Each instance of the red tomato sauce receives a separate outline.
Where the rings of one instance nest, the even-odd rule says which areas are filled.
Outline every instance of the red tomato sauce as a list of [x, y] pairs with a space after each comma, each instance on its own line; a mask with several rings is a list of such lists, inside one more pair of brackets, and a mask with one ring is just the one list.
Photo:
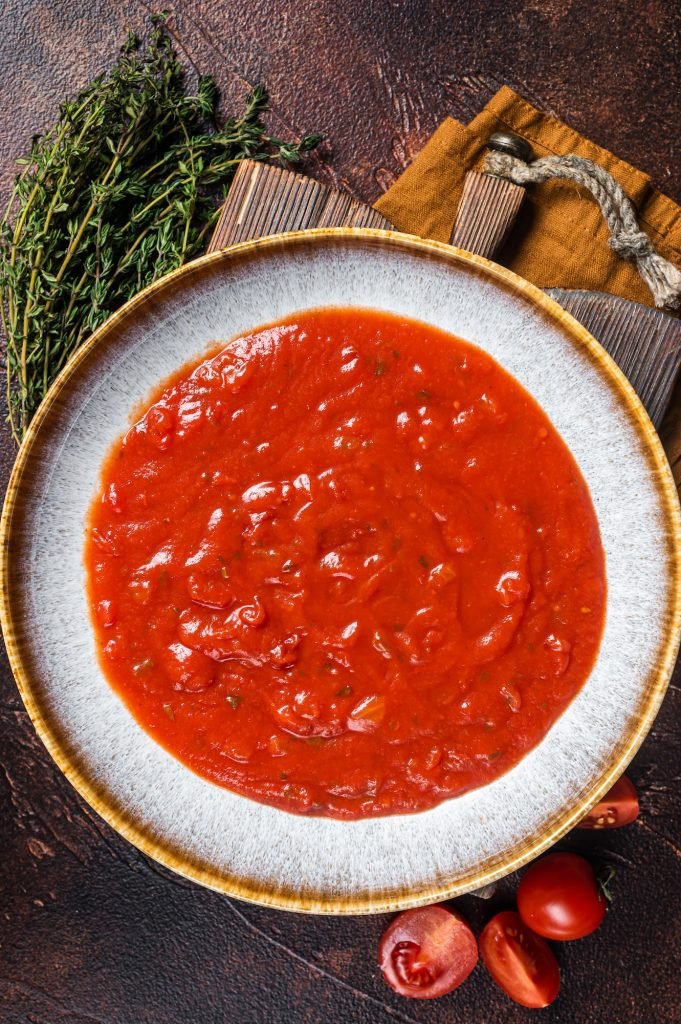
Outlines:
[[599, 530], [588, 489], [568, 449], [540, 407], [516, 381], [482, 350], [422, 323], [366, 310], [327, 309], [307, 312], [244, 337], [165, 383], [108, 458], [88, 526], [85, 555], [92, 612], [103, 672], [140, 724], [164, 747], [197, 773], [239, 793], [293, 812], [353, 818], [421, 810], [497, 778], [537, 744], [579, 690], [593, 666], [602, 632], [606, 586]]

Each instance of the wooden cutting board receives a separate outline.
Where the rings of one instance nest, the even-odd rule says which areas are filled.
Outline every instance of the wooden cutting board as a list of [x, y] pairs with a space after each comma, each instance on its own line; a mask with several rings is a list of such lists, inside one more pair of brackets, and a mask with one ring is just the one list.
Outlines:
[[[670, 403], [676, 406], [673, 396], [681, 361], [681, 320], [643, 305], [603, 293], [552, 289], [547, 292], [590, 331], [610, 354], [633, 384], [657, 428], [662, 430], [677, 484], [681, 484], [681, 416], [670, 415]], [[368, 205], [299, 173], [263, 163], [245, 161], [240, 164], [209, 245], [209, 251], [220, 250], [240, 242], [277, 233], [319, 227], [367, 227], [392, 229], [392, 225], [379, 213]]]

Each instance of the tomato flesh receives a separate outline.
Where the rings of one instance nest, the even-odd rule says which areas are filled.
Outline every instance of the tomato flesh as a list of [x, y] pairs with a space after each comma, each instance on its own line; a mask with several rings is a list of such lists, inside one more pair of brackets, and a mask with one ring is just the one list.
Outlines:
[[584, 829], [607, 829], [620, 827], [631, 823], [639, 816], [639, 806], [638, 797], [634, 786], [628, 777], [622, 776], [608, 792], [605, 796], [576, 827]]
[[522, 878], [517, 895], [518, 910], [523, 921], [533, 930], [543, 937], [563, 941], [581, 938], [597, 930], [605, 915], [607, 905], [599, 889], [593, 868], [583, 857], [569, 853], [556, 853], [541, 859], [531, 866]]
[[379, 966], [387, 983], [398, 993], [411, 998], [428, 999], [439, 997], [457, 988], [471, 973], [478, 961], [478, 949], [476, 940], [470, 928], [462, 917], [442, 906], [433, 906], [404, 911], [394, 920], [383, 935], [379, 945]]
[[524, 1006], [531, 1008], [541, 1008], [553, 1003], [560, 989], [560, 973], [557, 961], [546, 941], [527, 927], [516, 912], [506, 911], [498, 914], [486, 925], [480, 937], [480, 953], [484, 964], [493, 979], [511, 999]]

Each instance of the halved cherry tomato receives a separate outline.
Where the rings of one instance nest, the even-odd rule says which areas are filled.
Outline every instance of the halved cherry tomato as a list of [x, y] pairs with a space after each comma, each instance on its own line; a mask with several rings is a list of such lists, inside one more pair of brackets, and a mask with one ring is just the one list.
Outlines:
[[470, 975], [478, 960], [477, 941], [467, 923], [457, 914], [439, 905], [404, 911], [391, 924], [383, 935], [379, 945], [379, 964], [385, 979], [394, 990], [402, 995], [414, 998], [427, 999], [444, 995], [457, 987]]
[[530, 867], [521, 880], [517, 895], [518, 910], [523, 921], [533, 930], [546, 938], [561, 940], [572, 940], [591, 934], [601, 923], [606, 911], [605, 899], [599, 889], [593, 868], [583, 857], [569, 853], [555, 853], [541, 859]]
[[516, 1002], [529, 1008], [541, 1008], [547, 1006], [555, 1000], [560, 988], [560, 973], [557, 961], [547, 942], [526, 926], [516, 912], [506, 911], [498, 914], [486, 925], [480, 937], [480, 951], [483, 962], [495, 982]]
[[639, 804], [635, 787], [628, 777], [622, 776], [583, 820], [578, 824], [577, 828], [590, 829], [606, 829], [619, 827], [631, 823], [639, 816]]

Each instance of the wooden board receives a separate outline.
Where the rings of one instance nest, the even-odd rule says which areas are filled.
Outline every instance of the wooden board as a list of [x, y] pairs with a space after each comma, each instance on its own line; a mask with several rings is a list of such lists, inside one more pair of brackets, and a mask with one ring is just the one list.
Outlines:
[[501, 248], [512, 227], [526, 194], [525, 188], [499, 177], [479, 172], [470, 171], [465, 175], [463, 188], [450, 241], [452, 245], [491, 259]]
[[307, 176], [279, 167], [248, 160], [240, 163], [207, 250], [215, 251], [246, 240], [299, 229], [322, 227], [369, 227], [386, 229], [393, 227], [382, 215], [366, 204], [354, 199], [350, 195], [328, 187]]
[[664, 419], [678, 375], [681, 358], [681, 320], [638, 303], [599, 292], [550, 289], [546, 292], [583, 324], [611, 355], [629, 379], [644, 403], [655, 426], [659, 429]]

